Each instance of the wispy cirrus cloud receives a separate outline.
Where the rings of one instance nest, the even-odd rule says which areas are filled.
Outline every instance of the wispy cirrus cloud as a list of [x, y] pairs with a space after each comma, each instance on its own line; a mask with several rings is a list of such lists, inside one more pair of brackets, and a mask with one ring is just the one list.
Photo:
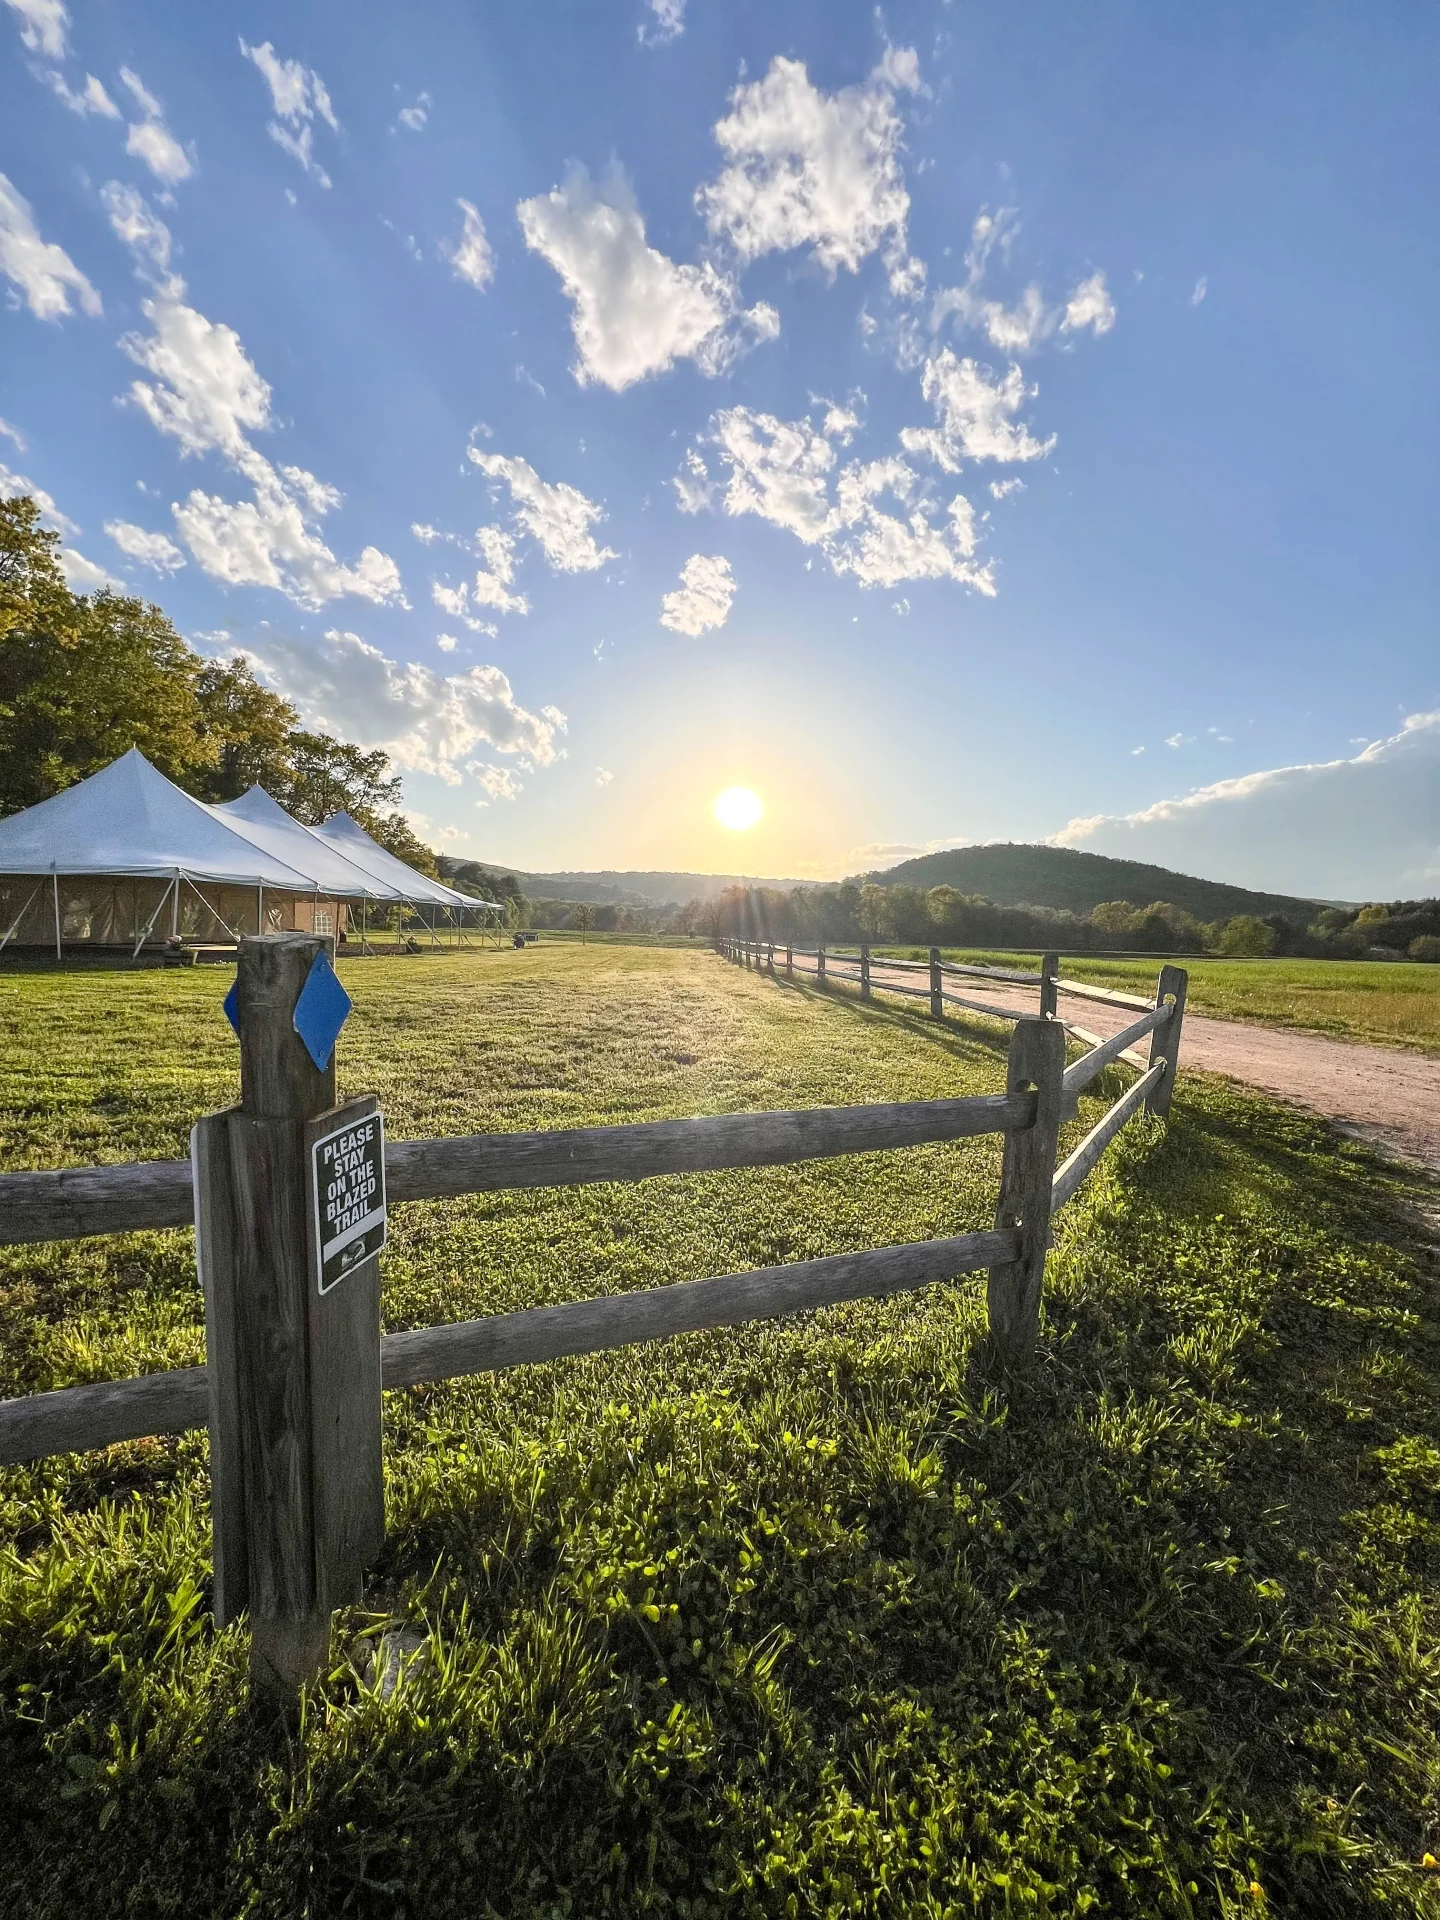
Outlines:
[[251, 62], [265, 79], [270, 92], [274, 116], [266, 128], [273, 141], [294, 158], [323, 189], [331, 186], [330, 176], [314, 157], [315, 124], [319, 120], [337, 134], [340, 128], [327, 87], [317, 72], [294, 59], [281, 59], [269, 41], [257, 46], [250, 46], [241, 37], [239, 44], [242, 56]]

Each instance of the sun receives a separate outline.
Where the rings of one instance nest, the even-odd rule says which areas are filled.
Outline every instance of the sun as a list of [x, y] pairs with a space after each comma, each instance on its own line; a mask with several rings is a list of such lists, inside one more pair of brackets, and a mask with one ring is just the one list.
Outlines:
[[720, 793], [713, 803], [713, 813], [722, 826], [733, 831], [744, 831], [754, 826], [761, 818], [764, 810], [761, 800], [752, 790], [742, 787], [731, 787]]

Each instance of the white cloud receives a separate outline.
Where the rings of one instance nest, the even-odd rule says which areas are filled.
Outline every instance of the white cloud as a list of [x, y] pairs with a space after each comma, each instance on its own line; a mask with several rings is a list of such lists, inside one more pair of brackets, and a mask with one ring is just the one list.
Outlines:
[[970, 246], [965, 256], [966, 280], [961, 286], [939, 291], [931, 307], [931, 327], [938, 329], [947, 317], [954, 316], [961, 325], [984, 333], [994, 347], [1009, 354], [1026, 354], [1054, 334], [1090, 330], [1097, 336], [1107, 333], [1115, 323], [1116, 311], [1103, 271], [1096, 271], [1077, 285], [1062, 305], [1048, 302], [1036, 282], [1026, 287], [1012, 306], [983, 294], [982, 287], [994, 253], [1007, 259], [1018, 228], [1014, 208], [1002, 207], [993, 213], [983, 209], [973, 224]]
[[515, 538], [496, 527], [483, 527], [477, 530], [474, 543], [485, 563], [476, 571], [473, 581], [452, 589], [435, 582], [432, 587], [432, 596], [436, 604], [462, 620], [473, 629], [494, 636], [497, 630], [494, 625], [472, 614], [471, 609], [488, 608], [501, 613], [528, 614], [531, 605], [525, 595], [511, 592], [515, 565]]
[[603, 788], [609, 785], [614, 777], [612, 771], [601, 766], [596, 769], [596, 785]]
[[104, 568], [95, 564], [74, 548], [62, 547], [58, 556], [60, 565], [68, 586], [76, 593], [87, 593], [106, 588], [123, 592], [123, 586], [107, 573]]
[[0, 173], [0, 268], [38, 319], [51, 320], [71, 312], [70, 297], [72, 291], [82, 311], [93, 316], [102, 312], [100, 295], [59, 244], [43, 241], [34, 223], [31, 208], [6, 176]]
[[1164, 744], [1169, 748], [1177, 749], [1192, 742], [1192, 737], [1184, 736], [1182, 732], [1177, 732], [1165, 738]]
[[149, 531], [133, 523], [111, 519], [104, 523], [104, 531], [128, 557], [159, 572], [174, 572], [185, 565], [184, 557], [171, 540], [162, 533]]
[[1381, 900], [1434, 894], [1440, 887], [1440, 711], [1407, 716], [1398, 734], [1371, 744], [1354, 758], [1284, 767], [1224, 780], [1126, 816], [1099, 815], [1071, 821], [1054, 841], [1246, 884], [1324, 899]]
[[433, 103], [429, 91], [422, 91], [415, 102], [410, 106], [400, 110], [397, 123], [414, 132], [423, 131], [428, 119], [428, 110]]
[[265, 682], [295, 702], [307, 723], [367, 747], [381, 746], [402, 766], [436, 774], [456, 785], [461, 780], [457, 765], [480, 747], [526, 757], [535, 765], [548, 765], [558, 756], [555, 735], [564, 728], [564, 716], [551, 707], [535, 715], [517, 703], [508, 677], [496, 666], [475, 666], [446, 676], [421, 663], [400, 664], [352, 632], [330, 630], [318, 644], [287, 636], [267, 636], [261, 647], [249, 655]]
[[492, 638], [498, 636], [498, 628], [494, 623], [473, 616], [470, 610], [470, 597], [468, 583], [463, 583], [454, 589], [439, 582], [432, 582], [432, 599], [439, 608], [453, 618], [459, 619], [473, 631], [480, 632]]
[[1201, 275], [1195, 284], [1190, 299], [1191, 308], [1198, 307], [1206, 297], [1208, 289], [1208, 276]]
[[171, 509], [182, 537], [201, 569], [226, 585], [256, 585], [277, 589], [302, 607], [314, 608], [347, 593], [381, 604], [403, 602], [400, 575], [392, 559], [371, 545], [364, 548], [355, 567], [341, 565], [310, 523], [325, 509], [315, 503], [327, 497], [327, 490], [297, 469], [286, 469], [287, 475], [301, 475], [301, 484], [286, 484], [264, 458], [251, 450], [241, 468], [255, 490], [253, 499], [232, 503], [198, 489]]
[[0, 417], [0, 437], [8, 438], [20, 453], [25, 453], [28, 444], [20, 430], [4, 419]]
[[1067, 302], [1060, 331], [1080, 331], [1088, 327], [1098, 337], [1108, 333], [1115, 325], [1116, 310], [1107, 286], [1104, 271], [1097, 271], [1077, 286]]
[[119, 343], [131, 361], [153, 376], [153, 382], [133, 381], [128, 395], [159, 431], [175, 438], [186, 455], [215, 449], [238, 463], [247, 449], [246, 432], [269, 426], [271, 389], [250, 361], [236, 332], [225, 324], [212, 322], [182, 300], [183, 283], [171, 278], [141, 302], [141, 309], [153, 330], [148, 336], [128, 332]]
[[30, 50], [55, 59], [64, 58], [67, 52], [66, 33], [69, 17], [62, 0], [8, 0], [8, 4], [17, 17], [22, 43]]
[[172, 241], [169, 229], [152, 211], [143, 197], [136, 190], [111, 180], [102, 187], [100, 196], [113, 232], [138, 256], [162, 273], [169, 269]]
[[462, 209], [463, 225], [460, 239], [452, 245], [441, 245], [442, 256], [448, 260], [456, 276], [482, 291], [493, 278], [495, 267], [494, 255], [487, 238], [483, 221], [474, 205], [467, 200], [458, 199], [456, 204]]
[[925, 363], [921, 381], [923, 395], [936, 408], [937, 427], [928, 429], [903, 429], [899, 438], [907, 451], [929, 455], [947, 472], [958, 471], [963, 459], [1021, 463], [1043, 457], [1054, 448], [1054, 438], [1040, 442], [1015, 417], [1029, 393], [1019, 367], [1013, 365], [1002, 379], [991, 380], [972, 358], [960, 359], [947, 347]]
[[439, 650], [447, 653], [455, 651], [458, 643], [455, 637], [447, 634], [439, 634], [436, 643]]
[[161, 122], [145, 121], [129, 125], [125, 151], [146, 164], [157, 178], [167, 185], [174, 184], [188, 177], [193, 170], [192, 162], [185, 150]]
[[590, 531], [591, 523], [604, 518], [604, 510], [577, 489], [564, 483], [550, 484], [542, 481], [532, 466], [521, 457], [486, 453], [471, 445], [466, 456], [492, 480], [507, 486], [515, 511], [514, 522], [540, 545], [551, 568], [558, 572], [593, 571], [617, 556], [613, 550], [599, 547]]
[[562, 187], [518, 204], [517, 214], [527, 246], [554, 266], [573, 305], [572, 330], [580, 356], [573, 373], [581, 385], [596, 381], [618, 391], [687, 357], [709, 376], [719, 372], [747, 348], [779, 333], [778, 314], [763, 303], [746, 312], [739, 308], [737, 287], [711, 264], [679, 264], [647, 244], [644, 224], [626, 180], [615, 171], [597, 186], [581, 168]]
[[835, 452], [828, 439], [805, 418], [789, 422], [739, 406], [720, 412], [712, 423], [713, 438], [729, 474], [723, 498], [724, 511], [732, 515], [751, 513], [789, 531], [808, 545], [822, 541], [838, 524], [829, 497], [829, 476], [835, 464]]
[[252, 486], [253, 498], [236, 503], [197, 488], [171, 509], [181, 536], [201, 569], [227, 585], [259, 585], [280, 591], [305, 608], [315, 608], [344, 593], [381, 603], [404, 602], [399, 572], [392, 559], [373, 546], [365, 547], [354, 567], [339, 563], [314, 524], [342, 503], [339, 490], [297, 465], [276, 467], [253, 447], [247, 434], [271, 426], [271, 392], [232, 328], [212, 321], [185, 303], [184, 280], [164, 270], [169, 259], [170, 233], [138, 194], [110, 182], [102, 194], [113, 229], [129, 245], [152, 292], [140, 304], [153, 332], [123, 336], [120, 346], [153, 379], [133, 382], [127, 396], [159, 431], [177, 440], [183, 456], [217, 452]]
[[[16, 472], [0, 461], [0, 500], [8, 500], [27, 495], [33, 498], [40, 511], [42, 523], [57, 533], [76, 535], [81, 529], [61, 511], [47, 491], [36, 485], [27, 476]], [[23, 444], [12, 428], [11, 436], [23, 450]]]
[[683, 34], [686, 0], [647, 0], [648, 18], [643, 17], [636, 31], [641, 46], [652, 47], [667, 44]]
[[993, 498], [999, 501], [1019, 493], [1025, 490], [1025, 483], [1016, 476], [1008, 479], [989, 483], [989, 490]]
[[121, 67], [120, 78], [140, 108], [144, 118], [128, 127], [126, 152], [144, 162], [163, 184], [171, 186], [190, 176], [193, 170], [192, 158], [164, 124], [162, 107], [131, 68]]
[[908, 283], [914, 276], [905, 250], [909, 202], [899, 158], [903, 127], [896, 105], [897, 93], [920, 91], [919, 66], [913, 51], [892, 48], [864, 82], [827, 95], [813, 85], [802, 62], [778, 56], [763, 79], [739, 85], [731, 96], [730, 111], [713, 129], [728, 162], [716, 180], [696, 195], [712, 232], [726, 237], [746, 261], [770, 252], [805, 248], [832, 275], [842, 266], [854, 272], [868, 255], [882, 248], [893, 275]]
[[493, 799], [514, 800], [523, 789], [523, 784], [512, 769], [472, 761], [465, 767], [487, 796], [487, 800], [476, 802], [477, 806], [485, 806]]
[[44, 73], [45, 81], [68, 108], [81, 117], [94, 115], [117, 120], [121, 118], [120, 111], [100, 81], [93, 75], [87, 74], [84, 87], [78, 91], [72, 90], [61, 73], [53, 68]]
[[714, 506], [714, 486], [705, 463], [698, 451], [691, 447], [686, 453], [681, 473], [673, 477], [672, 482], [677, 494], [677, 503], [680, 511], [692, 514]]
[[252, 48], [241, 38], [239, 44], [242, 55], [253, 63], [269, 85], [275, 118], [268, 123], [269, 136], [285, 151], [291, 154], [322, 188], [330, 188], [330, 177], [313, 157], [314, 123], [317, 117], [337, 133], [340, 126], [324, 83], [318, 73], [297, 61], [279, 59], [269, 41]]
[[660, 623], [670, 629], [693, 637], [725, 624], [732, 605], [736, 587], [729, 560], [722, 556], [707, 556], [695, 554], [685, 563], [681, 573], [681, 587], [663, 595]]
[[908, 580], [949, 579], [990, 595], [995, 591], [991, 569], [973, 564], [978, 541], [972, 504], [959, 493], [943, 504], [930, 501], [916, 471], [898, 456], [869, 461], [854, 460], [837, 471], [834, 446], [807, 418], [788, 422], [744, 408], [733, 408], [716, 415], [710, 436], [728, 473], [721, 502], [729, 515], [753, 513], [823, 551], [836, 573], [853, 575], [864, 587], [894, 587]]

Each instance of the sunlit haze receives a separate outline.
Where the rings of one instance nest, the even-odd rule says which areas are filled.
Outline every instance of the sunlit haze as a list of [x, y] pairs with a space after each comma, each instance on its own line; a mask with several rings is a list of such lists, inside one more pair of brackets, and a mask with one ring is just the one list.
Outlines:
[[[82, 588], [112, 580], [159, 603], [203, 654], [243, 653], [310, 725], [392, 756], [415, 830], [438, 852], [531, 869], [732, 869], [742, 828], [747, 872], [831, 878], [965, 841], [1050, 838], [1253, 885], [1349, 898], [1419, 895], [1440, 886], [1440, 669], [1433, 574], [1440, 198], [1432, 113], [1440, 8], [1137, 7], [1124, 0], [1032, 11], [1003, 0], [752, 0], [362, 10], [363, 26], [334, 6], [145, 8], [135, 0], [9, 0], [0, 25], [0, 492], [35, 491]], [[765, 797], [751, 821], [713, 804], [731, 786]]]

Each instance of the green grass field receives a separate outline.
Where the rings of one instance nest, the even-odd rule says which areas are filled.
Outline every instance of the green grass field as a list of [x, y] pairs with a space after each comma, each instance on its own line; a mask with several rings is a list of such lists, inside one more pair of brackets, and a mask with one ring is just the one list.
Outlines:
[[[1175, 962], [1189, 971], [1188, 1003], [1192, 1009], [1219, 1017], [1295, 1029], [1440, 1055], [1440, 967], [1412, 962], [1389, 963], [1292, 959], [1224, 960], [1180, 955]], [[1138, 992], [1153, 992], [1161, 961], [1150, 959], [1101, 960], [1066, 955], [1062, 967], [1063, 977]], [[945, 958], [1038, 970], [1039, 956], [973, 949], [946, 949]], [[921, 950], [898, 946], [888, 950], [905, 956]]]
[[[1306, 1118], [1197, 1077], [1182, 1081], [1170, 1123], [1132, 1127], [1058, 1224], [1039, 1364], [1010, 1384], [989, 1363], [977, 1284], [386, 1397], [389, 1544], [294, 1732], [245, 1710], [245, 1632], [210, 1625], [204, 1437], [144, 1442], [0, 1474], [0, 1912], [18, 1919], [560, 1916], [1437, 1915], [1440, 1905], [1440, 1574], [1440, 1319], [1422, 1189]], [[700, 953], [571, 944], [422, 961], [341, 962], [357, 1006], [341, 1044], [341, 1092], [378, 1091], [393, 1137], [989, 1090], [1002, 1084], [1004, 1034], [769, 982]], [[399, 1211], [385, 1265], [386, 1325], [401, 1327], [989, 1224], [999, 1163], [995, 1140], [806, 1166], [429, 1204]], [[183, 1153], [191, 1119], [234, 1098], [237, 1063], [217, 971], [0, 978], [0, 1165], [38, 1167]], [[176, 1232], [0, 1253], [0, 1394], [198, 1360], [202, 1317], [188, 1236]], [[388, 1697], [364, 1677], [376, 1635], [401, 1624], [427, 1634], [427, 1651]]]

